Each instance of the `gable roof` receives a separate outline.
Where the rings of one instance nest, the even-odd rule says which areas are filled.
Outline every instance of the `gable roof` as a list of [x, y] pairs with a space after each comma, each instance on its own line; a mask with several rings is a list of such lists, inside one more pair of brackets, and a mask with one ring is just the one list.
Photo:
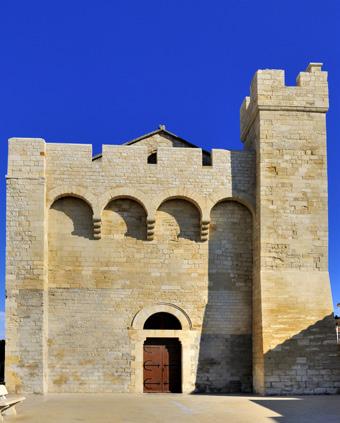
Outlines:
[[[159, 125], [159, 128], [156, 130], [141, 136], [125, 143], [123, 144], [126, 145], [130, 145], [149, 137], [150, 137], [157, 134], [170, 136], [171, 137], [181, 142], [191, 148], [199, 148], [199, 147], [169, 131], [166, 129], [165, 125]], [[202, 149], [202, 150], [205, 154], [209, 154], [211, 153], [207, 151]]]
[[[198, 146], [193, 144], [186, 140], [167, 130], [165, 126], [166, 125], [159, 125], [158, 129], [153, 131], [134, 139], [124, 143], [121, 145], [131, 145], [136, 143], [142, 140], [158, 134], [161, 135], [165, 135], [171, 137], [184, 144], [188, 147], [191, 148], [199, 148]], [[96, 154], [91, 160], [95, 160], [102, 157], [102, 154]], [[210, 156], [210, 152], [206, 150], [202, 149], [202, 154]]]

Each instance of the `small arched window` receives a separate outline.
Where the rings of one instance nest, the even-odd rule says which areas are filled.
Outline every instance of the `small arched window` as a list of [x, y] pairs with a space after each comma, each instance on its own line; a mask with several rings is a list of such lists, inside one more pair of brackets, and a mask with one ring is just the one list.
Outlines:
[[157, 164], [157, 151], [152, 152], [148, 157], [147, 160], [148, 165], [149, 164]]
[[163, 312], [159, 312], [152, 315], [145, 321], [143, 329], [149, 329], [174, 330], [178, 330], [182, 329], [182, 327], [180, 321], [173, 315], [169, 313]]

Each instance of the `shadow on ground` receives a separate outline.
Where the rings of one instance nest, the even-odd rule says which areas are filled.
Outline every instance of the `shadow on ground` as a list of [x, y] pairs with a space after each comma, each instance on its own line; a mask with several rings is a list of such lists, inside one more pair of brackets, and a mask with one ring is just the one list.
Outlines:
[[265, 399], [261, 398], [257, 399], [252, 399], [249, 401], [266, 408], [272, 411], [280, 416], [270, 417], [271, 421], [281, 423], [340, 423], [340, 397], [336, 395], [332, 396], [311, 396], [288, 398], [271, 398]]
[[340, 423], [340, 396], [275, 397], [262, 397], [238, 395], [201, 395], [163, 394], [129, 394], [67, 394], [27, 395], [27, 399], [17, 407], [18, 416], [5, 416], [5, 423], [70, 423], [74, 422], [91, 423], [179, 423], [286, 423]]

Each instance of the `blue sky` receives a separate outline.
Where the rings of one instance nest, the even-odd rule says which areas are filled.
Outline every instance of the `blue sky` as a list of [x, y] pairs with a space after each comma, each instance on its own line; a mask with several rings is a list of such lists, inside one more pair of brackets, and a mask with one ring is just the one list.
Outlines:
[[76, 142], [93, 144], [94, 153], [100, 152], [102, 144], [121, 143], [155, 129], [160, 123], [164, 123], [170, 131], [206, 149], [216, 148], [241, 149], [239, 134], [239, 108], [244, 96], [248, 94], [251, 79], [257, 68], [277, 68], [286, 70], [286, 83], [294, 86], [296, 75], [312, 61], [324, 62], [324, 69], [329, 71], [330, 98], [331, 106], [328, 116], [328, 145], [330, 252], [329, 261], [334, 302], [340, 302], [340, 226], [337, 218], [340, 207], [339, 191], [340, 168], [338, 164], [340, 153], [340, 2], [336, 0], [275, 0], [244, 1], [240, 0], [123, 0], [63, 0], [53, 1], [1, 0], [0, 5], [0, 211], [0, 311], [4, 309], [5, 239], [5, 185], [7, 142], [8, 137], [41, 137], [50, 142]]

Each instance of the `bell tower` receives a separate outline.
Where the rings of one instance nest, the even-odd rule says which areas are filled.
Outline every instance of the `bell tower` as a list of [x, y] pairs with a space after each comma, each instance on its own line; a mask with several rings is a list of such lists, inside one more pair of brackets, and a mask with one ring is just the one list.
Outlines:
[[256, 151], [256, 213], [254, 225], [253, 337], [253, 376], [254, 390], [260, 394], [336, 393], [335, 381], [339, 379], [339, 368], [336, 364], [337, 349], [328, 268], [327, 160], [326, 149], [326, 113], [328, 109], [328, 95], [327, 72], [323, 71], [321, 63], [310, 63], [306, 71], [298, 74], [296, 86], [285, 86], [284, 70], [258, 70], [251, 83], [250, 96], [245, 98], [241, 108], [241, 138], [246, 148]]

